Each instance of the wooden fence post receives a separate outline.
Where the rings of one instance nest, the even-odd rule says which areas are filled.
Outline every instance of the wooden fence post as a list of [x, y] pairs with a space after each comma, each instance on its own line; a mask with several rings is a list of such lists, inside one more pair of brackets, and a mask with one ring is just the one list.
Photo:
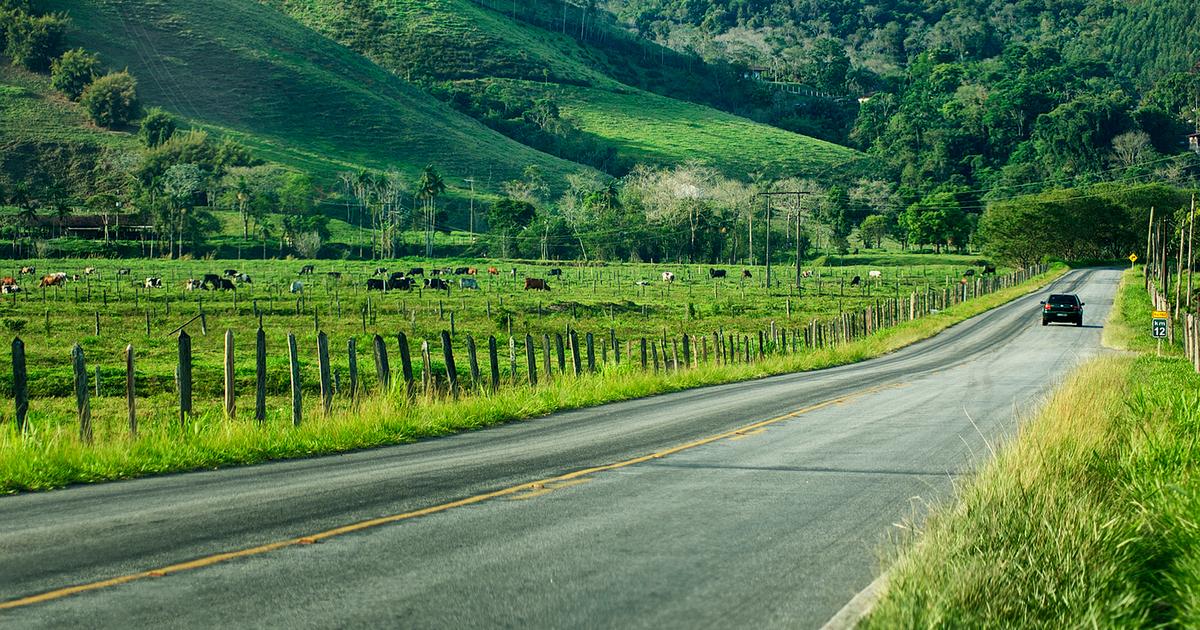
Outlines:
[[551, 364], [552, 360], [550, 338], [548, 334], [543, 334], [543, 370], [547, 381], [551, 380], [552, 373]]
[[388, 364], [387, 354], [385, 342], [381, 336], [376, 334], [373, 339], [373, 344], [374, 358], [378, 381], [382, 390], [386, 391], [390, 386], [390, 368]]
[[561, 375], [566, 373], [566, 368], [564, 344], [564, 340], [561, 333], [555, 333], [555, 346], [559, 371]]
[[352, 404], [356, 404], [357, 400], [358, 376], [357, 353], [357, 341], [355, 337], [351, 337], [348, 341], [347, 352], [348, 350], [348, 369], [350, 396]]
[[[443, 356], [447, 373], [447, 377], [452, 396], [458, 398], [458, 387], [457, 374], [451, 342], [451, 336], [450, 332], [446, 330], [441, 330], [441, 337]], [[454, 316], [452, 311], [451, 316]]]
[[289, 359], [289, 368], [291, 388], [292, 414], [293, 426], [300, 426], [302, 419], [302, 400], [300, 374], [298, 355], [296, 339], [294, 334], [288, 333], [287, 340]]
[[260, 423], [265, 420], [266, 412], [266, 344], [265, 333], [260, 323], [260, 325], [256, 332], [256, 355], [255, 359], [256, 379], [255, 406], [255, 420]]
[[28, 387], [25, 348], [24, 342], [17, 336], [12, 343], [13, 390], [14, 394], [16, 427], [18, 431], [23, 434], [25, 430], [28, 407]]
[[88, 385], [88, 377], [82, 348], [76, 343], [72, 348], [71, 353], [74, 376], [75, 393], [80, 430], [80, 438], [84, 443], [91, 444], [93, 440]]
[[537, 385], [537, 371], [535, 351], [531, 334], [526, 334], [525, 344], [529, 383], [532, 387]]
[[134, 349], [132, 344], [128, 344], [125, 352], [126, 364], [126, 395], [127, 403], [128, 421], [131, 439], [137, 440], [138, 428], [136, 413], [135, 380], [135, 364]]
[[179, 394], [180, 416], [181, 426], [185, 426], [188, 416], [192, 411], [192, 362], [191, 341], [190, 337], [186, 332], [181, 330], [178, 339], [178, 359], [177, 374]]
[[231, 329], [225, 330], [224, 345], [224, 407], [226, 416], [231, 419], [235, 418], [236, 408], [236, 404], [234, 380], [234, 337]]
[[329, 415], [331, 412], [333, 393], [331, 381], [331, 372], [329, 354], [328, 336], [322, 331], [317, 334], [318, 357], [320, 384], [323, 410], [325, 415]]
[[573, 373], [574, 377], [579, 377], [582, 371], [581, 360], [579, 345], [576, 331], [572, 329], [569, 333], [569, 341], [571, 349]]
[[402, 377], [405, 383], [406, 396], [411, 396], [414, 391], [414, 379], [410, 351], [409, 343], [405, 334], [401, 331], [397, 333], [397, 338], [402, 367]]
[[647, 341], [645, 337], [640, 338], [640, 361], [642, 370], [645, 371], [647, 368]]
[[653, 364], [654, 372], [656, 375], [659, 371], [659, 359], [657, 343], [656, 341], [651, 341], [651, 352], [653, 359]]
[[469, 366], [473, 387], [479, 387], [481, 378], [477, 355], [477, 346], [472, 336], [468, 335], [466, 341]]
[[691, 351], [689, 335], [688, 336], [685, 332], [682, 337], [683, 360], [685, 368], [691, 364]]
[[489, 365], [491, 381], [491, 391], [494, 392], [498, 390], [499, 382], [498, 353], [496, 338], [492, 334], [488, 340]]
[[595, 372], [594, 338], [593, 333], [589, 332], [585, 336], [586, 344], [587, 358], [588, 372]]

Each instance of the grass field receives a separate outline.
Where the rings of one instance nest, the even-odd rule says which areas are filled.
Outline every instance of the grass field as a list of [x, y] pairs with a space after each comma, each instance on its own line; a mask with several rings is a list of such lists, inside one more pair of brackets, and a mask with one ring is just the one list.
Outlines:
[[886, 592], [862, 628], [923, 627], [1196, 627], [1200, 620], [1200, 447], [1195, 438], [1200, 425], [1200, 378], [1174, 350], [1157, 359], [1148, 338], [1150, 304], [1137, 271], [1127, 272], [1106, 328], [1106, 339], [1139, 352], [1097, 359], [1078, 369], [1037, 416], [1024, 423], [1018, 439], [959, 491], [955, 503], [937, 507], [889, 571]]
[[[677, 373], [646, 373], [630, 365], [628, 342], [645, 336], [663, 352], [662, 340], [697, 334], [707, 348], [714, 332], [723, 331], [728, 338], [755, 339], [773, 323], [791, 335], [814, 318], [827, 319], [841, 310], [854, 311], [897, 295], [943, 289], [964, 267], [887, 267], [879, 284], [843, 288], [842, 277], [866, 276], [865, 267], [822, 271], [804, 282], [802, 296], [783, 283], [768, 293], [756, 282], [762, 269], [752, 268], [752, 280], [710, 280], [706, 268], [629, 265], [564, 269], [562, 277], [547, 277], [546, 268], [519, 262], [517, 276], [480, 276], [480, 290], [367, 293], [361, 288], [371, 269], [367, 264], [316, 262], [317, 274], [301, 279], [306, 284], [302, 303], [287, 290], [302, 261], [272, 261], [238, 264], [227, 261], [38, 261], [39, 271], [76, 271], [93, 263], [100, 271], [62, 289], [32, 290], [0, 301], [0, 326], [25, 340], [29, 373], [31, 435], [23, 439], [14, 432], [10, 409], [0, 416], [0, 491], [54, 487], [73, 482], [254, 461], [392, 443], [575, 407], [693, 386], [854, 361], [899, 347], [1028, 289], [1008, 289], [908, 323], [860, 342], [728, 366], [712, 365]], [[430, 341], [432, 389], [419, 388], [414, 403], [397, 390], [352, 401], [346, 394], [348, 341], [357, 341], [362, 392], [376, 392], [370, 337], [381, 333], [390, 349], [393, 372], [397, 371], [396, 332], [407, 334], [417, 374], [421, 372], [420, 342]], [[568, 328], [595, 335], [599, 377], [563, 378], [556, 360], [549, 380], [543, 372], [538, 389], [526, 386], [523, 335], [534, 335], [541, 369], [544, 335], [563, 334]], [[500, 341], [501, 393], [468, 397], [458, 406], [446, 400], [446, 371], [436, 336], [453, 325], [458, 375], [472, 392], [463, 345], [470, 334], [483, 349], [490, 334]], [[100, 367], [100, 395], [92, 400], [97, 447], [85, 447], [78, 442], [68, 356], [74, 342], [82, 346], [90, 371]], [[193, 321], [187, 329], [194, 343], [195, 418], [181, 429], [175, 395], [176, 339], [168, 333], [196, 316], [203, 307], [208, 335]], [[342, 384], [331, 419], [320, 417], [315, 356], [317, 326], [331, 338], [332, 367]], [[262, 428], [253, 423], [255, 303], [262, 313], [268, 348], [268, 419]], [[297, 336], [307, 422], [301, 432], [291, 430], [285, 338], [289, 332]], [[251, 274], [254, 283], [233, 293], [183, 292], [183, 279], [234, 266]], [[124, 349], [128, 343], [136, 348], [141, 439], [129, 442], [124, 417]], [[234, 330], [239, 419], [225, 423], [221, 406], [223, 330]], [[525, 292], [518, 285], [526, 275], [550, 279], [551, 292]], [[163, 277], [166, 289], [135, 289], [134, 284], [152, 273]], [[615, 366], [610, 331], [615, 331], [625, 362]], [[657, 276], [667, 267], [679, 276], [674, 286], [665, 286]], [[517, 371], [510, 369], [509, 330], [516, 339]], [[112, 275], [122, 263], [134, 267], [133, 277]], [[404, 270], [423, 263], [405, 260], [384, 266]], [[344, 274], [340, 283], [322, 274], [333, 269]], [[11, 378], [5, 369], [0, 388], [11, 391]]]
[[441, 104], [360, 55], [313, 32], [283, 14], [260, 3], [229, 0], [167, 4], [150, 0], [120, 0], [102, 3], [56, 0], [43, 3], [45, 10], [69, 12], [74, 23], [69, 43], [98, 51], [107, 67], [128, 67], [139, 80], [141, 96], [150, 104], [162, 106], [195, 124], [233, 136], [272, 160], [310, 171], [328, 183], [340, 169], [395, 168], [410, 176], [430, 162], [437, 164], [449, 182], [474, 175], [484, 188], [518, 176], [527, 165], [538, 165], [553, 180], [583, 167], [545, 155], [508, 139]]

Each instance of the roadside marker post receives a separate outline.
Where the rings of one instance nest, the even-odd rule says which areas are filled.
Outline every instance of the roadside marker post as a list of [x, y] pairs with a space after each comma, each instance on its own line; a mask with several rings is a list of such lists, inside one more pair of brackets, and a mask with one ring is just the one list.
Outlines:
[[1169, 320], [1169, 313], [1166, 311], [1152, 311], [1152, 335], [1157, 341], [1157, 355], [1161, 356], [1162, 339], [1168, 336]]

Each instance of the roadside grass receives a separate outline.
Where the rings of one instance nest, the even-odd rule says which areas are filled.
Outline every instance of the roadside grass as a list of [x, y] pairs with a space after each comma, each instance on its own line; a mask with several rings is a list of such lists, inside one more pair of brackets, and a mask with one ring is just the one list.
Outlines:
[[1109, 323], [1109, 340], [1128, 340], [1139, 354], [1106, 356], [1087, 363], [1067, 379], [1039, 413], [1022, 424], [1018, 435], [974, 478], [959, 488], [955, 501], [936, 506], [895, 552], [883, 595], [860, 628], [933, 627], [1196, 627], [1200, 622], [1200, 473], [1200, 379], [1179, 356], [1158, 357], [1129, 331], [1141, 329], [1140, 314], [1150, 309], [1137, 272], [1126, 272]]
[[[553, 412], [692, 388], [841, 365], [886, 354], [1036, 289], [1066, 272], [1060, 265], [1018, 286], [965, 302], [848, 344], [789, 355], [774, 355], [753, 364], [706, 365], [674, 372], [642, 372], [628, 357], [621, 366], [606, 364], [597, 375], [547, 378], [537, 387], [511, 385], [491, 394], [482, 391], [456, 401], [438, 397], [419, 397], [410, 401], [399, 389], [363, 399], [356, 405], [340, 400], [329, 417], [321, 416], [316, 395], [306, 394], [305, 423], [292, 428], [281, 397], [271, 399], [273, 411], [261, 426], [249, 419], [247, 410], [236, 420], [225, 419], [218, 402], [201, 402], [184, 429], [179, 422], [173, 397], [167, 392], [138, 402], [143, 406], [138, 439], [130, 440], [123, 425], [123, 402], [120, 398], [95, 399], [96, 441], [91, 447], [79, 441], [77, 426], [70, 421], [73, 402], [65, 397], [38, 402], [39, 415], [31, 417], [33, 432], [19, 436], [11, 422], [0, 424], [0, 493], [43, 490], [74, 484], [328, 454], [399, 443], [549, 414]], [[249, 400], [238, 398], [240, 410], [253, 408]]]

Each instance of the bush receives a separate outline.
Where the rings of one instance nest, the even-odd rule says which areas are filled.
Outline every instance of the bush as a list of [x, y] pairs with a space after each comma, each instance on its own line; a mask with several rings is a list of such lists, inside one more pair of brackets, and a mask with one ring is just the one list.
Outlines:
[[17, 11], [8, 14], [5, 53], [11, 58], [12, 63], [32, 71], [44, 71], [49, 69], [52, 61], [62, 53], [68, 20], [64, 15], [51, 14], [35, 17], [23, 12]]
[[127, 125], [138, 114], [139, 104], [136, 93], [136, 80], [126, 71], [111, 73], [94, 81], [83, 93], [81, 101], [93, 122], [100, 126], [111, 129]]
[[79, 100], [87, 86], [93, 82], [99, 73], [100, 67], [99, 56], [81, 49], [74, 49], [66, 52], [51, 64], [51, 83], [53, 87], [75, 101]]
[[172, 137], [177, 128], [175, 121], [168, 113], [158, 107], [150, 109], [141, 123], [139, 135], [147, 147], [156, 147], [164, 143]]

